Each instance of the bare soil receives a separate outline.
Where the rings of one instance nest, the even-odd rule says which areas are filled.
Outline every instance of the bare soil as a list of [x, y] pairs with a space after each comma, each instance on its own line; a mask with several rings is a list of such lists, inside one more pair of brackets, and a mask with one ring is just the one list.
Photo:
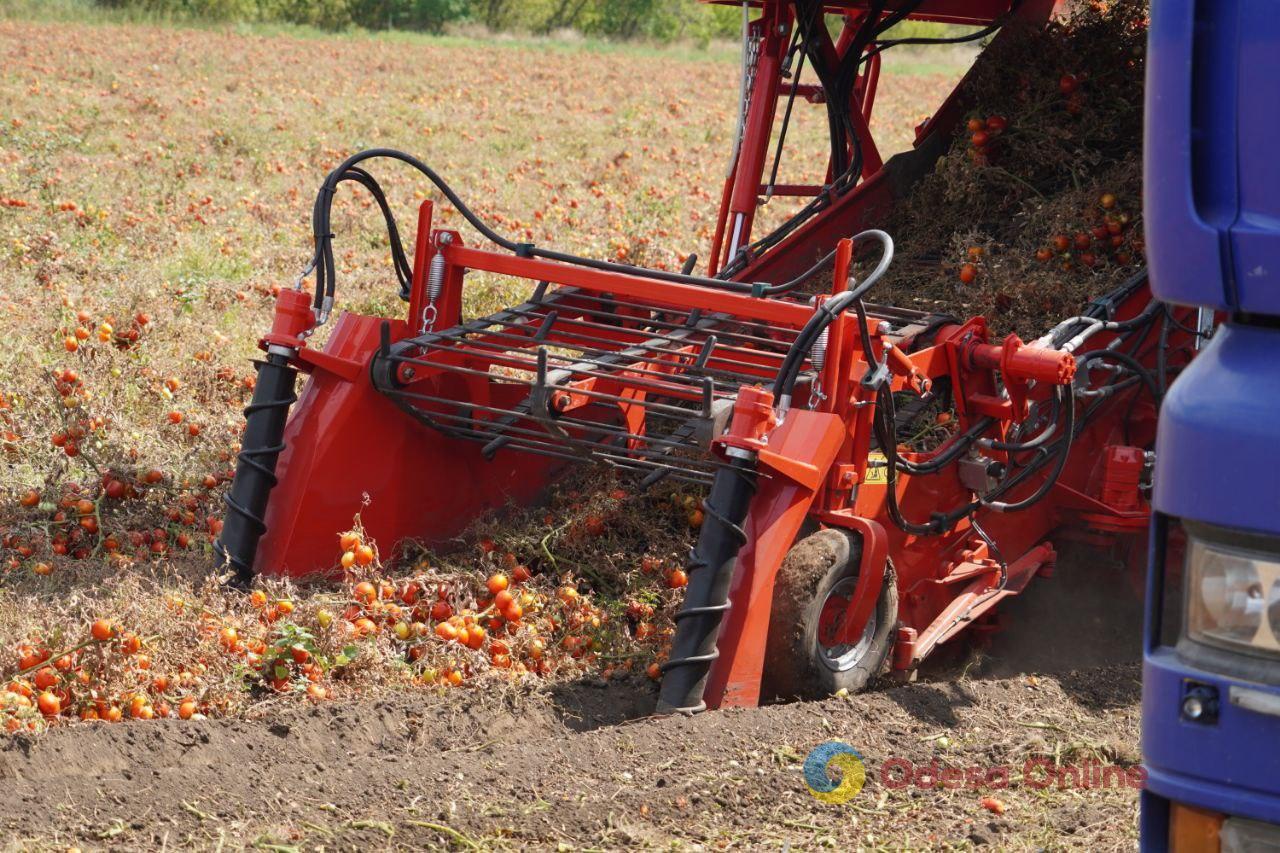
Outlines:
[[[1124, 581], [1113, 563], [1080, 549], [1067, 554], [1056, 577], [1036, 585], [1010, 609], [1014, 622], [981, 654], [961, 649], [951, 667], [912, 685], [889, 685], [852, 697], [708, 713], [695, 717], [649, 718], [656, 688], [647, 679], [584, 680], [532, 695], [500, 692], [388, 692], [360, 703], [265, 704], [249, 719], [60, 727], [36, 738], [14, 737], [0, 747], [0, 829], [8, 849], [158, 849], [162, 847], [304, 849], [392, 848], [517, 849], [660, 847], [677, 841], [721, 849], [794, 848], [968, 847], [1121, 849], [1133, 845], [1137, 791], [1129, 787], [1036, 789], [1020, 775], [1029, 757], [1064, 767], [1137, 763], [1139, 686], [1136, 602], [1125, 619], [1098, 610], [1101, 600], [1124, 600]], [[826, 805], [809, 796], [800, 767], [810, 749], [828, 739], [851, 743], [866, 759], [867, 786], [847, 805]], [[889, 759], [965, 769], [1009, 768], [1010, 786], [891, 787], [881, 776]], [[1113, 629], [1094, 631], [1097, 618]]]

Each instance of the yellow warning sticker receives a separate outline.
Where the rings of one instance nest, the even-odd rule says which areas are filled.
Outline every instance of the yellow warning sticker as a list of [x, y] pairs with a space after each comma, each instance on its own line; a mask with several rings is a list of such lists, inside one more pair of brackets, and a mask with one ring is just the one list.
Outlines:
[[887, 459], [883, 453], [871, 451], [868, 455], [867, 466], [863, 482], [864, 484], [887, 485]]

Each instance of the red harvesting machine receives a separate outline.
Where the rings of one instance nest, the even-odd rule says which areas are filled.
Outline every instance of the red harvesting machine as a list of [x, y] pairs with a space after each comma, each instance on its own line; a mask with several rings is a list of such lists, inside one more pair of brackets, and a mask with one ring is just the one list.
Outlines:
[[[792, 696], [859, 688], [883, 669], [908, 674], [940, 644], [989, 621], [994, 607], [1055, 565], [1050, 534], [1069, 531], [1098, 543], [1134, 542], [1148, 527], [1147, 483], [1165, 351], [1187, 347], [1187, 328], [1151, 297], [1143, 273], [1032, 341], [990, 339], [985, 322], [874, 304], [876, 282], [892, 274], [893, 241], [875, 222], [946, 149], [967, 107], [959, 87], [918, 130], [915, 149], [882, 162], [869, 129], [887, 28], [905, 17], [978, 26], [976, 37], [1047, 25], [1053, 0], [753, 0], [745, 6], [741, 115], [706, 275], [660, 271], [583, 258], [504, 238], [481, 221], [428, 165], [399, 151], [373, 150], [351, 156], [325, 179], [314, 209], [314, 297], [300, 288], [281, 291], [247, 422], [217, 554], [244, 581], [257, 574], [304, 576], [333, 569], [333, 537], [359, 513], [369, 535], [384, 543], [446, 541], [485, 510], [533, 501], [568, 463], [589, 460], [637, 473], [647, 485], [666, 477], [710, 485], [658, 709], [686, 711], [756, 704], [765, 692]], [[322, 349], [307, 340], [331, 316], [335, 277], [329, 210], [339, 183], [365, 185], [383, 209], [407, 315], [401, 319], [342, 313]], [[433, 203], [422, 203], [411, 264], [380, 187], [362, 164], [374, 158], [394, 158], [420, 170], [486, 242], [468, 246], [458, 231], [432, 228]], [[806, 103], [825, 107], [832, 141], [826, 182], [819, 186], [781, 185], [765, 173], [775, 123]], [[526, 301], [488, 316], [462, 317], [466, 272], [482, 271], [529, 284]], [[753, 218], [764, 199], [785, 195], [812, 199], [769, 235], [753, 236]], [[952, 415], [950, 437], [923, 451], [905, 443], [922, 416], [935, 423], [940, 410]], [[792, 66], [800, 56], [820, 82], [804, 86]], [[829, 269], [832, 284], [814, 297], [804, 287]], [[310, 376], [299, 398], [293, 392], [298, 371]], [[833, 40], [826, 25], [833, 15], [844, 23]]]

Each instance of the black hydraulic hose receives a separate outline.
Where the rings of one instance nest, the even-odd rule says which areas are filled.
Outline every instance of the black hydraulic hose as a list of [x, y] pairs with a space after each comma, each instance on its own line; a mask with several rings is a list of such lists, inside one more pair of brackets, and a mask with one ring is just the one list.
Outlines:
[[764, 286], [760, 289], [764, 295], [771, 296], [789, 292], [801, 286], [820, 272], [831, 262], [837, 251], [833, 249], [828, 252], [812, 266], [794, 278], [781, 284]]
[[657, 713], [694, 713], [705, 710], [704, 692], [711, 665], [718, 657], [717, 643], [724, 616], [729, 608], [729, 591], [738, 554], [747, 537], [743, 527], [756, 487], [756, 463], [753, 455], [749, 458], [731, 456], [726, 465], [717, 471], [707, 498], [703, 502], [704, 519], [697, 542], [689, 557], [689, 579], [682, 607], [675, 617], [675, 632], [669, 659], [662, 666], [663, 674]]
[[[1148, 272], [1145, 266], [1107, 295], [1104, 299], [1095, 301], [1082, 313], [1082, 317], [1097, 320], [1104, 320], [1107, 324], [1106, 331], [1115, 332], [1126, 332], [1150, 325], [1162, 308], [1162, 304], [1153, 300], [1137, 315], [1125, 321], [1111, 321], [1107, 316], [1096, 316], [1109, 314], [1109, 306], [1122, 301], [1147, 280]], [[1059, 348], [1087, 326], [1087, 320], [1081, 319], [1078, 323], [1055, 331], [1050, 342], [1052, 348]]]
[[1078, 364], [1082, 367], [1093, 361], [1104, 360], [1113, 360], [1121, 363], [1140, 378], [1152, 396], [1155, 403], [1159, 405], [1163, 396], [1155, 378], [1150, 371], [1136, 358], [1130, 354], [1110, 349], [1101, 349], [1082, 354], [1078, 358]]
[[[829, 264], [835, 258], [836, 250], [832, 249], [822, 256], [816, 263], [796, 277], [786, 282], [774, 285], [757, 285], [755, 289], [758, 294], [766, 296], [775, 296], [789, 292], [805, 283]], [[885, 248], [882, 252], [881, 258], [864, 284], [868, 287], [883, 276], [892, 260], [893, 246], [891, 238], [885, 243], [883, 238], [888, 238], [887, 233], [877, 229], [869, 229], [856, 235], [852, 238], [854, 242], [866, 237], [880, 240]]]
[[878, 442], [886, 458], [886, 507], [892, 521], [903, 531], [913, 535], [922, 536], [938, 535], [946, 530], [938, 527], [937, 514], [929, 524], [918, 524], [906, 519], [898, 502], [896, 484], [898, 456], [896, 450], [896, 438], [894, 426], [886, 424], [887, 413], [883, 407], [877, 404], [877, 410], [873, 417], [873, 428]]
[[846, 143], [842, 112], [847, 109], [847, 99], [843, 104], [839, 96], [836, 74], [838, 69], [827, 66], [820, 48], [821, 40], [818, 29], [825, 26], [825, 14], [820, 0], [796, 0], [797, 11], [796, 24], [801, 31], [803, 48], [810, 56], [811, 64], [826, 96], [826, 106], [830, 149], [829, 153], [832, 175], [840, 175], [846, 170], [845, 153]]
[[[826, 97], [831, 162], [833, 178], [820, 194], [767, 235], [739, 249], [738, 254], [728, 260], [716, 277], [727, 278], [743, 270], [752, 258], [776, 245], [816, 213], [830, 204], [831, 200], [856, 184], [862, 165], [862, 150], [849, 113], [849, 90], [845, 89], [842, 97], [838, 77], [839, 69], [828, 68], [823, 64], [819, 44], [818, 27], [823, 26], [822, 4], [805, 0], [799, 0], [796, 5], [796, 26], [801, 35], [800, 47], [807, 55]], [[848, 164], [844, 163], [846, 146], [851, 148], [853, 155]], [[864, 45], [850, 48], [851, 53], [860, 53]]]
[[1023, 0], [1013, 0], [1008, 11], [998, 19], [982, 29], [962, 36], [948, 37], [909, 37], [882, 41], [873, 49], [867, 52], [864, 61], [874, 55], [882, 52], [891, 47], [907, 44], [922, 45], [937, 45], [958, 44], [978, 40], [992, 34], [1003, 26], [1021, 4]]
[[[987, 507], [1004, 512], [1016, 512], [1030, 507], [1048, 495], [1064, 469], [1077, 434], [1090, 420], [1103, 401], [1099, 399], [1092, 404], [1081, 418], [1077, 418], [1074, 392], [1065, 385], [1060, 392], [1064, 412], [1062, 437], [1048, 446], [1039, 443], [1040, 436], [1033, 440], [1039, 446], [1031, 446], [1031, 441], [1008, 449], [1016, 452], [1026, 448], [1034, 453], [1033, 459], [989, 493], [974, 501], [945, 513], [934, 512], [928, 524], [912, 523], [902, 515], [894, 486], [898, 464], [902, 462], [896, 452], [896, 439], [892, 425], [887, 424], [887, 409], [880, 404], [873, 422], [878, 440], [887, 459], [887, 484], [886, 505], [891, 518], [904, 531], [918, 535], [936, 535], [951, 529], [954, 525], [980, 508]], [[1158, 387], [1150, 373], [1135, 356], [1115, 350], [1108, 349], [1084, 353], [1076, 358], [1081, 368], [1094, 360], [1112, 359], [1125, 365], [1136, 375], [1106, 388], [1120, 389], [1140, 380], [1159, 402]], [[1045, 465], [1052, 454], [1055, 461], [1054, 468], [1035, 492], [1023, 499], [1010, 504], [995, 500], [1013, 489]], [[1148, 330], [1156, 314], [1147, 308], [1141, 314], [1121, 324], [1122, 340], [1145, 326]], [[1127, 293], [1146, 276], [1143, 271], [1119, 290]]]
[[1052, 408], [1048, 424], [1042, 431], [1032, 438], [1022, 442], [1007, 442], [996, 440], [991, 441], [989, 445], [992, 449], [1014, 453], [1036, 449], [1044, 444], [1057, 433], [1059, 416], [1065, 387], [1067, 393], [1071, 393], [1070, 386], [1058, 386], [1052, 399]]
[[[862, 26], [852, 39], [845, 55], [835, 69], [824, 67], [818, 45], [821, 40], [816, 27], [822, 22], [821, 4], [802, 1], [797, 3], [796, 26], [802, 37], [800, 44], [803, 54], [808, 56], [825, 94], [827, 104], [833, 178], [818, 196], [767, 235], [743, 247], [735, 257], [727, 261], [718, 276], [724, 278], [740, 272], [754, 256], [775, 246], [816, 213], [830, 204], [832, 199], [856, 185], [862, 169], [863, 156], [859, 139], [853, 125], [849, 107], [851, 92], [867, 47], [881, 34], [922, 5], [922, 0], [915, 0], [882, 18], [883, 2], [867, 13]], [[852, 156], [843, 169], [846, 147], [852, 148]], [[867, 32], [874, 25], [874, 31]]]
[[398, 280], [400, 284], [402, 297], [407, 298], [412, 283], [412, 270], [403, 247], [397, 222], [381, 187], [376, 180], [366, 171], [357, 167], [350, 170], [339, 181], [356, 181], [368, 190], [378, 205], [383, 216], [388, 235], [391, 253]]
[[1192, 336], [1196, 338], [1207, 338], [1211, 336], [1210, 334], [1200, 330], [1186, 326], [1177, 320], [1173, 313], [1172, 309], [1166, 304], [1161, 303], [1170, 324], [1175, 328], [1184, 333]]
[[[988, 494], [948, 512], [933, 512], [928, 523], [910, 522], [903, 514], [896, 495], [896, 453], [886, 452], [886, 504], [890, 517], [899, 528], [914, 535], [927, 536], [940, 535], [953, 528], [955, 524], [984, 506], [1003, 512], [1015, 512], [1028, 508], [1043, 499], [1055, 485], [1068, 459], [1075, 435], [1076, 421], [1073, 395], [1068, 394], [1065, 408], [1064, 435], [1051, 449], [1060, 451], [1056, 454], [1054, 468], [1035, 492], [1026, 498], [1011, 504], [999, 502], [992, 499], [1009, 492], [1042, 466], [1050, 450], [1038, 447], [1038, 458], [1017, 474], [1000, 484]], [[878, 440], [884, 447], [891, 437], [881, 418], [876, 418], [875, 425]]]
[[818, 307], [790, 347], [775, 378], [773, 392], [775, 399], [779, 400], [790, 397], [804, 360], [808, 357], [814, 343], [824, 329], [849, 307], [857, 301], [853, 291], [845, 291], [831, 298]]
[[787, 63], [788, 67], [792, 56], [798, 55], [796, 69], [792, 78], [792, 87], [787, 99], [776, 145], [773, 161], [766, 190], [770, 191], [776, 182], [783, 149], [788, 132], [795, 100], [804, 68], [806, 53], [801, 50], [797, 50], [800, 36], [800, 30], [798, 26], [793, 33], [792, 42], [787, 55]]
[[489, 241], [520, 256], [541, 258], [599, 270], [634, 275], [676, 283], [689, 284], [741, 293], [751, 293], [756, 289], [749, 283], [648, 269], [587, 258], [537, 247], [530, 243], [521, 243], [507, 239], [492, 229], [469, 208], [446, 182], [424, 162], [413, 156], [394, 149], [379, 148], [366, 150], [350, 156], [327, 177], [318, 193], [313, 212], [313, 231], [316, 249], [307, 271], [315, 270], [317, 279], [315, 302], [317, 309], [323, 309], [326, 298], [332, 300], [334, 293], [334, 267], [332, 249], [331, 215], [332, 201], [337, 185], [361, 162], [375, 158], [395, 159], [414, 167], [430, 180], [467, 222]]
[[[879, 262], [863, 281], [825, 301], [808, 320], [789, 349], [777, 374], [773, 388], [775, 399], [790, 396], [801, 367], [818, 337], [837, 317], [852, 305], [861, 304], [861, 299], [880, 279], [891, 265], [894, 254], [894, 244], [890, 235], [880, 229], [869, 229], [853, 236], [854, 243], [864, 239], [876, 239], [882, 244], [882, 253]], [[862, 327], [864, 354], [869, 361], [874, 360], [864, 322]]]
[[297, 400], [294, 391], [297, 372], [290, 364], [287, 355], [269, 352], [265, 360], [258, 362], [257, 382], [251, 403], [245, 410], [246, 422], [231, 490], [223, 497], [227, 510], [220, 537], [214, 542], [214, 552], [220, 563], [232, 567], [237, 583], [247, 585], [253, 578], [253, 565], [259, 541], [267, 529], [265, 514], [269, 496], [277, 481], [275, 470], [278, 459], [285, 446], [283, 435], [290, 406]]
[[[1030, 507], [1044, 498], [1057, 482], [1069, 458], [1075, 435], [1076, 414], [1074, 393], [1069, 392], [1065, 395], [1064, 412], [1063, 436], [1059, 441], [1062, 449], [1057, 455], [1053, 469], [1033, 494], [1019, 501], [1007, 503], [991, 500], [992, 495], [984, 495], [979, 501], [982, 505], [1004, 512], [1015, 512]], [[1038, 469], [1039, 465], [1029, 466], [1023, 472], [1010, 478], [1008, 482], [997, 487], [992, 494], [997, 497], [1007, 493], [1021, 481], [1022, 475]]]
[[959, 435], [936, 455], [922, 462], [910, 462], [897, 454], [896, 434], [896, 405], [891, 391], [886, 388], [880, 391], [877, 400], [877, 408], [884, 410], [886, 425], [893, 439], [882, 451], [886, 456], [894, 455], [895, 467], [900, 468], [912, 475], [923, 475], [934, 474], [951, 464], [964, 452], [988, 429], [995, 423], [995, 419], [988, 416], [981, 417], [963, 433]]

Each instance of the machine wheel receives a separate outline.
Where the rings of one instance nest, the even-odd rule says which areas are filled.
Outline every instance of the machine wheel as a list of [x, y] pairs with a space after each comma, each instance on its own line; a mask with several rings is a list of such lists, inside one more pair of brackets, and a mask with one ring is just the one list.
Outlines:
[[777, 574], [764, 669], [762, 696], [778, 698], [822, 698], [842, 689], [858, 691], [880, 672], [891, 653], [898, 611], [898, 595], [892, 568], [885, 566], [885, 581], [872, 616], [860, 641], [852, 646], [833, 644], [839, 620], [857, 585], [861, 552], [861, 538], [838, 529], [825, 529], [804, 538], [790, 549]]

